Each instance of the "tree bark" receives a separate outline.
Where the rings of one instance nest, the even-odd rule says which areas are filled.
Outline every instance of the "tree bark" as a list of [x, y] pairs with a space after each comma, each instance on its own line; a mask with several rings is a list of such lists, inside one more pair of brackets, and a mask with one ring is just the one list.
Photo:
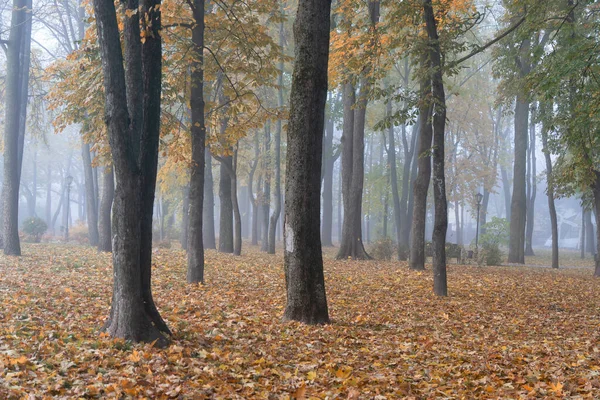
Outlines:
[[[169, 342], [166, 336], [170, 331], [160, 316], [153, 301], [150, 284], [151, 280], [152, 213], [156, 180], [160, 123], [160, 103], [162, 58], [160, 6], [160, 0], [142, 0], [141, 5], [135, 0], [128, 0], [125, 9], [132, 16], [127, 18], [124, 27], [125, 57], [121, 50], [120, 36], [114, 3], [101, 0], [94, 0], [94, 5], [104, 78], [106, 119], [117, 185], [115, 193], [113, 220], [114, 239], [113, 258], [114, 277], [113, 296], [110, 314], [103, 329], [112, 336], [134, 341], [155, 342], [159, 346], [165, 346]], [[140, 38], [140, 23], [148, 33], [142, 45]], [[139, 21], [138, 7], [141, 14], [147, 16]]]
[[219, 252], [228, 253], [234, 253], [233, 233], [233, 216], [232, 193], [232, 180], [228, 168], [232, 168], [232, 156], [225, 156], [220, 163], [220, 177], [219, 186], [220, 208]]
[[202, 230], [203, 244], [205, 249], [216, 249], [215, 224], [215, 214], [214, 209], [215, 205], [214, 194], [214, 183], [212, 169], [212, 157], [208, 148], [205, 148], [205, 162], [204, 185], [203, 208], [202, 207], [203, 215], [203, 232]]
[[434, 227], [432, 239], [433, 253], [434, 291], [437, 296], [447, 296], [446, 250], [445, 251], [448, 220], [445, 181], [445, 136], [446, 108], [442, 66], [442, 57], [437, 30], [437, 26], [431, 0], [425, 0], [424, 7], [424, 17], [430, 44], [430, 61], [433, 71], [431, 79], [434, 105], [433, 116], [433, 189], [435, 213]]
[[[275, 153], [274, 161], [275, 177], [274, 209], [270, 218], [270, 222], [268, 236], [268, 254], [275, 254], [276, 230], [281, 213], [282, 206], [281, 191], [281, 144], [282, 120], [278, 118], [276, 125], [274, 149]], [[284, 68], [283, 59], [280, 59], [278, 67], [279, 71], [278, 78], [278, 107], [284, 107], [283, 90], [283, 73]], [[281, 22], [279, 26], [279, 44], [283, 52], [284, 49], [285, 39], [284, 35], [285, 31], [283, 22]]]
[[537, 193], [536, 174], [536, 165], [537, 161], [535, 152], [536, 152], [535, 140], [536, 136], [535, 127], [535, 106], [532, 106], [531, 111], [531, 116], [529, 126], [529, 138], [527, 182], [528, 183], [527, 194], [526, 234], [525, 241], [525, 256], [535, 256], [532, 245], [534, 228], [535, 202]]
[[[553, 169], [551, 157], [548, 147], [548, 126], [543, 122], [541, 134], [543, 150], [545, 159], [546, 169], [547, 195], [550, 218], [552, 237], [552, 268], [559, 268], [559, 246], [558, 242], [559, 236], [557, 215], [554, 198]], [[544, 114], [550, 106], [549, 104], [541, 104], [539, 109]]]
[[103, 175], [103, 191], [99, 209], [99, 219], [98, 224], [99, 236], [98, 249], [99, 251], [110, 252], [112, 251], [112, 233], [111, 218], [114, 195], [114, 179], [112, 167], [109, 166], [104, 168]]
[[[529, 104], [526, 93], [519, 92], [516, 97], [515, 113], [514, 120], [514, 162], [513, 185], [511, 208], [508, 263], [515, 263], [524, 264], [525, 260], [525, 237], [527, 204], [526, 183], [526, 157], [528, 146], [528, 130]], [[530, 41], [527, 39], [523, 41], [521, 48], [522, 55], [519, 56], [517, 62], [520, 72], [520, 76], [523, 77], [529, 73], [529, 63], [528, 59], [529, 55]]]
[[[255, 173], [257, 169], [258, 163], [258, 159], [260, 154], [258, 132], [255, 134], [254, 141], [255, 157], [250, 169], [248, 181], [248, 188], [249, 200], [251, 204], [252, 212], [251, 239], [251, 244], [254, 246], [258, 245], [258, 201], [257, 196], [254, 195], [253, 184]], [[258, 186], [260, 187], [260, 183]]]
[[309, 324], [328, 323], [329, 319], [325, 289], [320, 232], [320, 193], [323, 129], [327, 88], [327, 78], [331, 0], [299, 0], [294, 30], [295, 44], [295, 60], [290, 97], [290, 114], [288, 126], [288, 148], [286, 168], [284, 236], [284, 260], [287, 298], [284, 319], [298, 321]]
[[266, 122], [264, 130], [264, 149], [265, 151], [263, 161], [263, 169], [264, 175], [262, 199], [261, 205], [262, 209], [261, 231], [262, 235], [261, 246], [261, 251], [268, 252], [270, 204], [271, 190], [270, 192], [271, 176], [271, 155], [270, 149], [271, 137], [270, 133], [271, 127], [270, 121]]
[[21, 250], [18, 229], [19, 192], [27, 107], [30, 57], [32, 14], [32, 0], [14, 0], [12, 12], [10, 32], [6, 51], [7, 63], [5, 99], [4, 170], [3, 191], [4, 206], [3, 213], [4, 217], [3, 236], [4, 254], [9, 255], [21, 256]]
[[82, 155], [84, 174], [87, 215], [88, 235], [90, 246], [97, 246], [99, 242], [98, 221], [98, 211], [96, 199], [93, 170], [89, 144], [84, 142], [83, 137], [82, 138]]
[[[431, 83], [429, 78], [422, 78], [420, 85], [420, 104], [419, 108], [420, 120], [420, 132], [418, 140], [418, 159], [417, 166], [418, 170], [416, 179], [413, 186], [414, 205], [413, 210], [411, 234], [411, 245], [409, 267], [414, 270], [425, 270], [425, 234], [427, 207], [427, 196], [431, 175], [431, 150], [433, 134], [433, 129], [431, 120], [433, 107], [429, 98], [431, 95]], [[422, 67], [426, 68], [428, 63], [425, 57], [422, 61]]]
[[[50, 160], [47, 165], [46, 176], [46, 186], [47, 184], [46, 196], [45, 217], [48, 228], [51, 229], [50, 225], [52, 218], [52, 164]], [[0, 210], [2, 209], [0, 206]]]
[[192, 161], [190, 169], [189, 200], [188, 214], [189, 222], [189, 229], [187, 247], [187, 283], [204, 283], [204, 262], [203, 215], [205, 180], [205, 146], [206, 132], [204, 116], [204, 109], [205, 105], [203, 96], [204, 84], [203, 56], [204, 46], [204, 0], [194, 0], [191, 5], [194, 22], [192, 29], [192, 39], [194, 55], [191, 67], [191, 95], [190, 99], [191, 119], [191, 131]]

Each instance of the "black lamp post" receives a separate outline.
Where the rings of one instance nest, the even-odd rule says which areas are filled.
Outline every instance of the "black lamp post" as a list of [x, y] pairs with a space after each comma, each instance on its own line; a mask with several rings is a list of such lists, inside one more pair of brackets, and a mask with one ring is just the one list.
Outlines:
[[483, 197], [484, 196], [480, 193], [476, 193], [477, 210], [477, 214], [476, 233], [476, 250], [478, 250], [478, 239], [479, 233], [480, 213], [480, 207]]
[[70, 175], [66, 177], [67, 191], [67, 203], [66, 216], [65, 237], [65, 241], [68, 242], [69, 238], [69, 225], [70, 203], [70, 192], [71, 186], [73, 179], [74, 178]]

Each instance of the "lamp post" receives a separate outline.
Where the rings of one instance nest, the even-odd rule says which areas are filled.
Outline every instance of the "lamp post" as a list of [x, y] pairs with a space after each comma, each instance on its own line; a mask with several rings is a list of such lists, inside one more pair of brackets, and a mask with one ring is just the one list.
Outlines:
[[74, 178], [70, 175], [66, 177], [67, 193], [67, 199], [66, 216], [65, 237], [65, 241], [68, 242], [69, 238], [69, 225], [70, 203], [70, 192], [71, 186], [73, 179]]
[[477, 193], [476, 195], [477, 209], [477, 214], [476, 233], [476, 251], [478, 251], [478, 239], [479, 233], [480, 213], [480, 207], [483, 196], [481, 193]]

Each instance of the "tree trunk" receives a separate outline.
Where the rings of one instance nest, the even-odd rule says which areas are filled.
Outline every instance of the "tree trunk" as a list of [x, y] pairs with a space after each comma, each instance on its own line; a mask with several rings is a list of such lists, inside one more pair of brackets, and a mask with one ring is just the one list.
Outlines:
[[52, 219], [52, 164], [50, 160], [47, 166], [46, 179], [46, 183], [47, 187], [46, 196], [45, 217], [48, 228], [51, 230], [50, 224]]
[[233, 216], [231, 175], [227, 169], [232, 167], [232, 156], [223, 157], [223, 159], [220, 164], [220, 177], [219, 186], [220, 208], [219, 252], [228, 253], [233, 253], [234, 249], [233, 236]]
[[[282, 202], [281, 197], [281, 144], [282, 122], [279, 118], [276, 123], [275, 142], [275, 158], [274, 162], [275, 174], [275, 194], [274, 192], [275, 201], [273, 213], [270, 218], [270, 222], [268, 236], [268, 254], [275, 254], [276, 230], [281, 213], [281, 206]], [[278, 78], [278, 107], [284, 107], [283, 90], [283, 75], [284, 67], [283, 60], [280, 60], [278, 67], [279, 71]], [[279, 44], [282, 50], [284, 49], [285, 40], [284, 33], [284, 25], [281, 21], [279, 28]]]
[[6, 52], [7, 63], [5, 100], [4, 168], [3, 192], [4, 204], [3, 212], [4, 216], [3, 236], [4, 254], [21, 256], [21, 251], [18, 228], [19, 191], [27, 108], [32, 16], [32, 0], [14, 0], [13, 3], [10, 32]]
[[[124, 22], [125, 57], [121, 50], [120, 36], [114, 3], [101, 0], [93, 0], [101, 53], [106, 97], [105, 108], [109, 139], [117, 183], [114, 202], [113, 225], [114, 232], [113, 249], [114, 286], [110, 315], [103, 329], [112, 336], [134, 341], [156, 342], [157, 347], [167, 345], [169, 330], [156, 309], [151, 292], [151, 266], [152, 212], [156, 179], [160, 122], [160, 102], [162, 55], [160, 31], [160, 0], [142, 0], [139, 14], [147, 16], [140, 21], [138, 14], [138, 2], [134, 0], [127, 1], [125, 12], [132, 15]], [[149, 33], [141, 44], [140, 35], [141, 29]]]
[[214, 195], [214, 183], [212, 169], [212, 157], [208, 148], [205, 148], [205, 155], [204, 185], [203, 206], [202, 210], [203, 214], [202, 218], [203, 222], [202, 231], [203, 245], [205, 249], [216, 249], [215, 224], [215, 214], [214, 210], [215, 206]]
[[115, 188], [114, 187], [114, 179], [112, 167], [109, 166], [104, 168], [103, 177], [103, 191], [99, 209], [99, 219], [98, 224], [99, 236], [98, 251], [111, 252], [112, 250], [112, 233], [111, 218], [114, 195]]
[[532, 106], [531, 111], [531, 115], [529, 127], [529, 145], [528, 154], [527, 177], [527, 182], [528, 186], [527, 191], [527, 201], [525, 249], [525, 256], [535, 256], [532, 245], [534, 228], [535, 202], [537, 193], [536, 176], [536, 164], [537, 162], [535, 152], [535, 139], [536, 135], [535, 128], [535, 106]]
[[290, 113], [288, 127], [288, 140], [285, 189], [284, 254], [287, 300], [284, 318], [311, 324], [328, 323], [329, 319], [325, 289], [320, 232], [320, 193], [323, 129], [327, 88], [327, 72], [328, 62], [331, 0], [299, 0], [298, 9], [294, 26], [295, 48], [295, 60], [290, 97]]
[[183, 188], [182, 205], [182, 218], [180, 238], [180, 244], [183, 250], [187, 251], [188, 247], [189, 229], [189, 203], [190, 205], [189, 196], [189, 184]]
[[[388, 129], [389, 139], [389, 148], [387, 149], [388, 163], [390, 170], [390, 179], [393, 205], [394, 215], [394, 224], [396, 233], [396, 237], [398, 245], [398, 260], [404, 259], [403, 254], [405, 254], [405, 249], [402, 248], [402, 211], [398, 187], [397, 167], [396, 156], [396, 146], [394, 130], [394, 125], [391, 123]], [[393, 110], [391, 100], [387, 106], [387, 115], [391, 118]], [[407, 195], [403, 192], [403, 198]], [[403, 171], [407, 170], [406, 165]]]
[[263, 170], [264, 174], [262, 204], [261, 202], [262, 210], [261, 230], [262, 236], [261, 247], [261, 251], [268, 252], [270, 204], [270, 200], [271, 166], [270, 144], [271, 140], [270, 131], [271, 128], [270, 121], [267, 121], [264, 131], [264, 146], [265, 152], [263, 162]]
[[448, 223], [446, 190], [445, 185], [445, 134], [446, 112], [445, 94], [443, 81], [442, 62], [442, 57], [434, 12], [431, 0], [425, 0], [424, 7], [424, 17], [430, 45], [430, 61], [433, 71], [431, 79], [434, 105], [433, 116], [433, 191], [435, 207], [435, 219], [432, 239], [433, 255], [434, 289], [435, 294], [439, 296], [447, 296], [446, 250], [445, 252], [447, 227]]
[[[254, 196], [253, 186], [254, 176], [257, 169], [258, 163], [258, 159], [260, 154], [259, 141], [258, 130], [255, 135], [254, 141], [255, 155], [254, 160], [249, 173], [248, 186], [249, 198], [252, 208], [252, 216], [251, 239], [251, 243], [254, 247], [258, 245], [258, 239], [259, 235], [258, 228], [258, 210], [259, 212], [258, 203], [258, 196]], [[257, 186], [260, 187], [260, 182]]]
[[[526, 183], [526, 163], [529, 131], [528, 130], [529, 104], [526, 93], [519, 92], [516, 97], [515, 113], [514, 120], [514, 162], [513, 185], [511, 208], [509, 247], [508, 262], [524, 264], [525, 260], [525, 237], [527, 204]], [[521, 48], [521, 54], [518, 58], [517, 64], [520, 68], [520, 76], [523, 77], [527, 75], [529, 71], [529, 63], [528, 59], [529, 55], [530, 41], [527, 39], [523, 41]]]
[[191, 3], [194, 22], [192, 29], [192, 41], [195, 54], [191, 68], [191, 95], [190, 99], [191, 119], [191, 129], [192, 161], [190, 169], [189, 200], [188, 214], [189, 222], [189, 231], [187, 245], [187, 283], [204, 283], [203, 207], [204, 203], [205, 177], [205, 144], [206, 132], [204, 116], [204, 109], [205, 105], [203, 96], [204, 84], [203, 56], [204, 44], [204, 0], [195, 0]]
[[[431, 150], [433, 134], [433, 130], [431, 119], [433, 106], [429, 98], [431, 94], [431, 83], [429, 78], [422, 78], [420, 85], [420, 104], [419, 108], [420, 120], [420, 132], [418, 142], [418, 167], [417, 177], [413, 186], [414, 206], [412, 219], [411, 238], [411, 246], [409, 267], [414, 270], [425, 270], [425, 236], [427, 205], [427, 196], [431, 175]], [[426, 58], [422, 59], [422, 67], [427, 68]]]
[[84, 142], [82, 137], [82, 155], [84, 174], [87, 215], [88, 234], [90, 246], [97, 246], [99, 242], [98, 221], [98, 214], [97, 209], [93, 171], [89, 144]]
[[[546, 169], [547, 195], [551, 226], [552, 238], [552, 268], [559, 268], [559, 247], [558, 242], [559, 236], [557, 215], [554, 198], [553, 170], [551, 156], [548, 147], [548, 127], [543, 122], [541, 134], [543, 150], [545, 159]], [[540, 112], [545, 113], [550, 106], [549, 104], [542, 104], [540, 107]]]

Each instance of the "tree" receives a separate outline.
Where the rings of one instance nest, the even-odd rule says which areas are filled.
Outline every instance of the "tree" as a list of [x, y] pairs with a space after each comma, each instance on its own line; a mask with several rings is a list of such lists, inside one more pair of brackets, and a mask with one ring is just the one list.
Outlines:
[[446, 243], [446, 235], [448, 223], [447, 204], [445, 182], [445, 151], [446, 99], [443, 80], [442, 52], [440, 46], [436, 20], [431, 0], [425, 0], [423, 8], [427, 34], [429, 41], [429, 61], [432, 69], [431, 78], [433, 105], [432, 125], [433, 129], [433, 191], [435, 207], [435, 217], [432, 241], [433, 251], [434, 291], [437, 296], [447, 296], [446, 255], [445, 249]]
[[156, 342], [160, 346], [167, 345], [170, 332], [157, 310], [152, 297], [151, 286], [151, 268], [152, 212], [156, 179], [160, 121], [161, 74], [162, 58], [160, 0], [128, 0], [124, 12], [124, 55], [121, 49], [120, 32], [114, 3], [101, 0], [93, 0], [98, 37], [101, 53], [105, 95], [105, 105], [107, 129], [117, 183], [115, 194], [113, 221], [114, 240], [113, 257], [114, 279], [113, 295], [110, 315], [103, 328], [109, 335], [134, 341]]
[[558, 221], [554, 198], [553, 168], [550, 150], [548, 146], [548, 133], [549, 129], [546, 120], [545, 116], [551, 108], [550, 103], [540, 103], [540, 118], [544, 121], [542, 125], [541, 136], [546, 169], [547, 195], [551, 225], [552, 239], [552, 268], [559, 268], [559, 264]]
[[[369, 75], [370, 69], [368, 63], [359, 78], [359, 90], [357, 95], [353, 76], [343, 84], [344, 118], [342, 140], [342, 178], [344, 209], [344, 218], [340, 248], [336, 258], [341, 259], [351, 258], [356, 259], [371, 259], [364, 247], [362, 235], [362, 200], [364, 181], [364, 143], [366, 116], [366, 111], [370, 94], [374, 81]], [[380, 15], [380, 1], [369, 1], [368, 8], [369, 25], [368, 29], [370, 39], [367, 47], [373, 51], [376, 47], [377, 41], [376, 33]]]
[[191, 69], [191, 96], [190, 100], [191, 116], [191, 145], [192, 149], [190, 170], [189, 201], [188, 210], [183, 211], [189, 213], [189, 229], [187, 249], [188, 253], [187, 279], [188, 283], [204, 283], [204, 256], [203, 233], [203, 213], [205, 180], [205, 147], [206, 131], [204, 117], [204, 79], [203, 62], [204, 40], [204, 0], [195, 0], [189, 3], [192, 10], [194, 21], [192, 28], [192, 38], [194, 53]]
[[4, 206], [3, 213], [3, 238], [4, 254], [20, 256], [21, 252], [18, 230], [19, 189], [22, 163], [28, 98], [30, 57], [32, 0], [14, 0], [11, 21], [11, 25], [6, 54], [7, 58], [6, 87], [4, 150], [4, 176], [2, 193]]
[[111, 219], [115, 188], [114, 187], [114, 176], [112, 167], [104, 167], [103, 174], [103, 189], [99, 207], [98, 232], [99, 232], [98, 251], [111, 252], [112, 250], [112, 234]]
[[331, 0], [300, 0], [294, 25], [295, 51], [295, 59], [290, 97], [290, 113], [288, 127], [288, 148], [286, 168], [284, 236], [284, 259], [287, 299], [284, 318], [311, 324], [327, 323], [329, 319], [325, 288], [320, 231], [320, 192], [323, 132], [327, 91], [327, 78]]

